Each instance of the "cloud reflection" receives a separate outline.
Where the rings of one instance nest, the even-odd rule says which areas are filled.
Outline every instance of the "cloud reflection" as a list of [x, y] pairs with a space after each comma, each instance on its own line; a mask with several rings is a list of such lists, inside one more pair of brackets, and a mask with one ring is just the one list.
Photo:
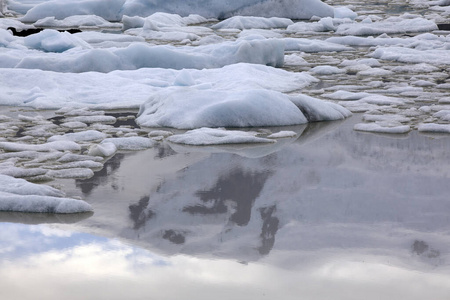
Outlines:
[[[63, 238], [56, 232], [52, 237], [54, 240], [51, 247], [25, 256], [19, 256], [0, 261], [0, 288], [2, 299], [20, 300], [37, 299], [68, 299], [204, 299], [296, 299], [410, 299], [430, 299], [441, 300], [448, 299], [450, 295], [450, 273], [448, 269], [435, 269], [431, 272], [420, 272], [406, 268], [395, 262], [387, 264], [379, 257], [372, 255], [346, 255], [344, 250], [323, 250], [300, 254], [296, 252], [274, 252], [270, 259], [256, 263], [242, 264], [231, 260], [219, 259], [204, 259], [183, 255], [163, 257], [138, 248], [129, 246], [115, 240], [99, 240], [94, 235], [89, 242], [85, 236], [78, 244], [64, 248], [58, 240]], [[35, 240], [29, 235], [30, 239], [21, 241], [18, 237], [24, 237], [22, 232], [10, 241], [25, 244], [29, 247], [34, 247]], [[273, 260], [287, 260], [301, 262], [292, 264], [289, 268], [276, 267]], [[42, 227], [41, 233], [32, 226], [25, 226], [38, 237], [43, 237], [47, 229]], [[304, 254], [313, 259], [314, 263], [301, 263]], [[23, 228], [13, 228], [18, 225], [10, 226], [11, 232], [23, 231]]]

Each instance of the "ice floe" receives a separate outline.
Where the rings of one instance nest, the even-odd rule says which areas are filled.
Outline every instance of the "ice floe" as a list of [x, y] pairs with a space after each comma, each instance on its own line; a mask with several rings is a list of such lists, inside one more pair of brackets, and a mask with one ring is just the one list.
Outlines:
[[256, 136], [259, 134], [256, 132], [248, 132], [233, 130], [227, 130], [219, 128], [200, 128], [188, 131], [182, 134], [178, 134], [170, 136], [167, 140], [171, 142], [189, 145], [207, 145], [230, 144], [238, 144], [261, 143], [271, 143], [275, 142], [274, 140]]
[[65, 194], [62, 192], [48, 186], [30, 183], [23, 179], [14, 178], [6, 175], [0, 175], [0, 179], [2, 183], [0, 187], [0, 210], [3, 211], [26, 212], [41, 213], [75, 213], [92, 211], [92, 207], [84, 201], [68, 198], [64, 198]]

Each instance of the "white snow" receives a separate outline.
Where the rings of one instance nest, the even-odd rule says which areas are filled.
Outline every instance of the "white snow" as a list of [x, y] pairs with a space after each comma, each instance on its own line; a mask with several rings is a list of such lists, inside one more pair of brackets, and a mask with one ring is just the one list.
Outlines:
[[75, 213], [92, 211], [92, 207], [87, 203], [83, 201], [69, 198], [64, 198], [64, 193], [48, 186], [30, 183], [23, 179], [19, 179], [0, 174], [0, 180], [2, 183], [0, 186], [0, 211], [28, 212], [39, 213]]

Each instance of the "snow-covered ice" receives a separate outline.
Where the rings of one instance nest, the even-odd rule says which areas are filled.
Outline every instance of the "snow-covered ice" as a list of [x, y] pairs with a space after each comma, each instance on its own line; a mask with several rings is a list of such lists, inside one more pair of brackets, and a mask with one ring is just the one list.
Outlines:
[[9, 176], [0, 174], [0, 180], [2, 183], [0, 186], [0, 211], [32, 212], [37, 213], [75, 213], [92, 211], [92, 207], [87, 203], [83, 201], [69, 198], [64, 198], [64, 193], [48, 186], [30, 183], [23, 179], [14, 178]]

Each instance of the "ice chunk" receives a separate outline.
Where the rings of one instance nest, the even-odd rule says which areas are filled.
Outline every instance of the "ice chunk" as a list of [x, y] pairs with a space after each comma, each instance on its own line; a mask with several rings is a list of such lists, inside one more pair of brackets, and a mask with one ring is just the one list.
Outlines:
[[28, 48], [40, 50], [48, 52], [63, 52], [75, 47], [87, 48], [91, 48], [87, 43], [82, 40], [67, 32], [61, 32], [51, 29], [46, 29], [38, 33], [28, 36], [24, 38], [24, 45], [28, 47]]
[[190, 130], [183, 134], [179, 134], [171, 136], [166, 139], [171, 142], [183, 144], [200, 146], [201, 145], [235, 144], [256, 143], [272, 143], [276, 141], [265, 138], [257, 137], [257, 132], [249, 132], [233, 130], [227, 130], [219, 128], [214, 129], [212, 128], [200, 128], [198, 129]]
[[423, 124], [419, 125], [418, 130], [420, 132], [425, 132], [444, 133], [450, 133], [450, 124], [444, 124], [430, 123], [426, 123], [428, 124]]
[[117, 152], [117, 148], [115, 144], [111, 142], [104, 142], [100, 144], [92, 145], [89, 149], [88, 154], [92, 156], [96, 156], [107, 157], [111, 156]]
[[62, 135], [55, 135], [48, 139], [48, 142], [59, 141], [71, 141], [78, 142], [95, 141], [99, 141], [104, 139], [108, 136], [104, 133], [100, 132], [96, 130], [85, 130], [87, 131], [83, 131], [74, 133], [70, 133]]
[[408, 133], [411, 129], [409, 125], [396, 124], [392, 124], [389, 126], [383, 126], [382, 124], [378, 123], [358, 123], [360, 124], [355, 124], [354, 129], [355, 130], [359, 131], [363, 131], [379, 133], [383, 133], [400, 134]]
[[274, 91], [260, 90], [227, 91], [211, 90], [199, 90], [192, 88], [186, 87], [173, 90], [166, 91], [152, 95], [141, 107], [136, 121], [142, 126], [153, 127], [171, 127], [185, 129], [205, 127], [242, 127], [265, 126], [277, 126], [297, 124], [302, 124], [307, 122], [301, 111], [294, 105], [286, 95]]
[[277, 139], [280, 138], [291, 138], [297, 136], [297, 133], [293, 131], [279, 131], [279, 132], [268, 135], [267, 138]]
[[[155, 145], [155, 143], [152, 139], [136, 136], [138, 137], [134, 137], [112, 138], [108, 138], [103, 141], [100, 145], [110, 144], [114, 144], [118, 150], [141, 150], [151, 148]], [[108, 149], [111, 146], [107, 145]]]
[[121, 18], [121, 13], [122, 7], [126, 0], [110, 0], [106, 1], [98, 0], [73, 0], [63, 1], [53, 0], [41, 3], [31, 8], [20, 20], [27, 23], [35, 22], [46, 17], [54, 17], [59, 20], [62, 20], [68, 17], [76, 15], [96, 15], [110, 21], [119, 21]]
[[379, 35], [384, 33], [389, 34], [399, 33], [418, 32], [425, 32], [435, 30], [437, 30], [437, 26], [435, 22], [422, 18], [416, 18], [412, 19], [394, 19], [383, 21], [368, 23], [348, 23], [339, 25], [336, 31], [337, 34], [346, 35]]
[[[175, 69], [192, 68], [200, 69], [221, 67], [227, 65], [243, 62], [281, 67], [284, 59], [284, 43], [280, 40], [274, 39], [270, 40], [243, 40], [231, 42], [225, 42], [218, 45], [209, 45], [194, 47], [177, 47], [165, 45], [153, 46], [142, 43], [133, 43], [125, 48], [99, 49], [92, 49], [73, 51], [70, 56], [63, 53], [31, 53], [19, 60], [11, 60], [8, 53], [0, 55], [0, 67], [13, 67], [12, 64], [17, 68], [50, 70], [60, 72], [85, 72], [89, 71], [108, 72], [115, 70], [126, 70], [144, 68], [171, 68]], [[335, 48], [346, 49], [345, 46], [328, 43]], [[2, 63], [2, 55], [8, 55], [8, 59], [4, 59]], [[18, 55], [24, 56], [18, 52], [13, 52]]]
[[116, 28], [122, 28], [122, 25], [118, 23], [112, 23], [107, 21], [100, 16], [92, 15], [74, 15], [61, 20], [56, 19], [54, 16], [47, 17], [43, 19], [36, 21], [33, 25], [37, 27], [52, 27], [65, 28], [88, 27], [94, 27], [99, 28], [97, 27]]
[[128, 0], [123, 7], [123, 14], [131, 16], [138, 15], [143, 16], [147, 16], [160, 11], [179, 14], [184, 16], [193, 13], [201, 15], [208, 18], [217, 18], [222, 19], [238, 15], [266, 17], [283, 17], [293, 19], [310, 19], [313, 15], [323, 17], [330, 16], [334, 16], [334, 9], [330, 6], [318, 0], [289, 0], [277, 1], [261, 0], [225, 1], [217, 0], [213, 1], [207, 0], [187, 0], [183, 1], [177, 0], [156, 0], [151, 2], [144, 0]]
[[41, 152], [58, 151], [80, 151], [81, 149], [80, 145], [72, 141], [55, 141], [42, 144], [25, 144], [10, 142], [0, 142], [0, 149], [7, 151], [13, 152], [24, 151], [37, 151]]
[[339, 120], [344, 119], [351, 116], [352, 114], [349, 110], [339, 105], [332, 102], [322, 100], [305, 95], [299, 95], [295, 96], [290, 96], [290, 100], [297, 106], [298, 106], [305, 116], [309, 122]]
[[310, 72], [317, 75], [330, 75], [346, 73], [344, 72], [346, 71], [339, 68], [331, 66], [317, 66], [311, 69], [310, 68]]
[[230, 29], [230, 28], [243, 30], [246, 29], [250, 29], [257, 28], [261, 29], [278, 28], [285, 28], [294, 23], [291, 19], [283, 18], [278, 18], [274, 17], [270, 18], [256, 17], [236, 16], [227, 19], [212, 26], [211, 28], [216, 29]]
[[66, 178], [83, 179], [92, 178], [90, 177], [94, 176], [94, 172], [89, 168], [68, 168], [70, 169], [53, 170], [49, 170], [47, 173], [48, 176], [56, 178]]

